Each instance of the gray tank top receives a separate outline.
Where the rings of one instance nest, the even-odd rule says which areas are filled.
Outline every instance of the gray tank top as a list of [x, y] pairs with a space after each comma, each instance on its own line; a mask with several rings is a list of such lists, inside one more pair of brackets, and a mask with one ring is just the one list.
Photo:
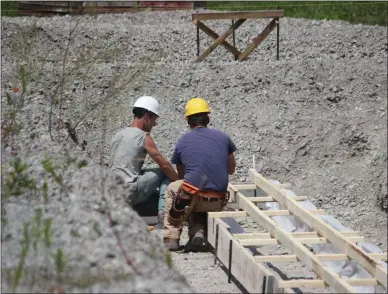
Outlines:
[[132, 183], [136, 181], [140, 174], [147, 153], [144, 147], [145, 143], [145, 138], [148, 133], [141, 130], [140, 128], [128, 127], [115, 134], [112, 140], [110, 152], [110, 158], [109, 167], [113, 169], [114, 173], [121, 177], [126, 183]]

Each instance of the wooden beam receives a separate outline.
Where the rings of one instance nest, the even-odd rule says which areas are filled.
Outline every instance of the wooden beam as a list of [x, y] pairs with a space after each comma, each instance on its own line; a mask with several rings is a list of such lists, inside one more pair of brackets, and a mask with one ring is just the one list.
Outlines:
[[213, 218], [233, 217], [246, 217], [247, 215], [246, 211], [221, 211], [217, 212], [208, 212], [208, 215]]
[[[369, 256], [365, 251], [358, 247], [350, 240], [344, 236], [334, 228], [319, 218], [309, 211], [303, 208], [294, 200], [281, 192], [279, 188], [274, 185], [253, 169], [249, 169], [249, 174], [253, 182], [257, 185], [264, 191], [273, 197], [294, 215], [302, 221], [311, 226], [322, 236], [339, 248], [344, 249], [345, 252], [349, 257], [357, 262], [376, 278], [378, 282], [382, 284], [387, 289], [387, 270], [380, 265], [378, 260]], [[288, 238], [282, 233], [278, 237], [275, 232], [275, 237], [281, 241], [285, 237], [286, 241]], [[319, 263], [318, 269], [322, 266]], [[320, 271], [320, 273], [325, 274], [324, 272]], [[247, 210], [249, 214], [251, 213]]]
[[[212, 217], [244, 217], [248, 216], [246, 211], [222, 211], [218, 212], [210, 212]], [[269, 216], [287, 216], [291, 213], [287, 210], [263, 210], [263, 213]], [[324, 214], [324, 210], [323, 209], [319, 209], [317, 210], [311, 210], [312, 213], [320, 214]]]
[[[323, 280], [292, 280], [288, 281], [281, 281], [279, 286], [281, 287], [294, 288], [300, 287], [313, 288], [324, 288], [325, 284]], [[349, 284], [353, 286], [373, 286], [377, 285], [377, 283], [376, 279], [370, 278], [372, 279], [342, 279], [345, 281]]]
[[[258, 262], [266, 263], [287, 262], [297, 262], [298, 260], [296, 256], [297, 255], [273, 255], [269, 256], [255, 256], [255, 261]], [[345, 254], [317, 254], [316, 257], [317, 258], [322, 261], [343, 261], [350, 260], [350, 258]], [[369, 256], [386, 261], [387, 259], [387, 253], [369, 253]]]
[[[267, 238], [271, 238], [271, 235], [268, 233], [243, 233], [239, 234], [233, 234], [234, 238], [238, 240], [243, 239], [248, 239]], [[316, 232], [292, 232], [294, 233], [289, 233], [295, 238], [317, 238], [322, 237]], [[344, 233], [344, 236], [351, 238], [356, 238], [362, 241], [363, 237], [364, 236], [360, 236], [355, 232], [348, 232]]]
[[[281, 244], [291, 249], [299, 259], [307, 266], [315, 272], [329, 285], [341, 293], [354, 293], [354, 289], [349, 284], [338, 278], [338, 275], [332, 271], [309, 251], [303, 244], [296, 239], [287, 231], [280, 226], [268, 216], [263, 213], [256, 205], [246, 199], [244, 195], [241, 192], [235, 191], [231, 193], [231, 197], [234, 197], [235, 202], [251, 216], [255, 219], [260, 222], [260, 224], [268, 230], [272, 237], [277, 239]], [[234, 186], [230, 186], [232, 190]]]
[[[196, 25], [204, 32], [208, 35], [215, 40], [216, 40], [221, 37], [215, 32], [209, 28], [199, 20], [195, 20], [194, 23]], [[237, 57], [242, 53], [239, 51], [225, 40], [221, 45], [235, 56]]]
[[[239, 240], [239, 243], [244, 246], [254, 246], [273, 245], [280, 245], [281, 243], [276, 239], [246, 239], [244, 240]], [[328, 242], [325, 238], [299, 238], [294, 240], [296, 241], [294, 242], [299, 242], [302, 244], [323, 244]]]
[[[254, 190], [258, 188], [256, 184], [252, 183], [241, 184], [229, 183], [234, 186], [233, 187], [239, 191], [248, 190]], [[291, 183], [282, 183], [278, 184], [273, 184], [280, 188], [291, 188]]]
[[[277, 245], [282, 244], [276, 239], [270, 239], [272, 238], [264, 239], [266, 238], [261, 239], [257, 238], [259, 239], [240, 239], [239, 241], [241, 245], [246, 246], [252, 246], [273, 245]], [[318, 237], [312, 238], [295, 238], [295, 242], [299, 242], [303, 244], [323, 244], [328, 243], [327, 239], [326, 238]], [[355, 241], [359, 241], [363, 240], [363, 237], [349, 237], [349, 240]]]
[[[260, 197], [247, 197], [247, 201], [248, 200], [254, 203], [272, 202], [277, 202], [274, 198], [269, 196], [264, 197], [258, 196]], [[303, 201], [308, 199], [308, 197], [306, 196], [296, 196], [295, 195], [294, 200], [299, 201]]]
[[[230, 263], [231, 267], [231, 273], [244, 287], [249, 293], [262, 293], [264, 285], [264, 276], [272, 276], [272, 273], [262, 264], [255, 262], [254, 258], [251, 253], [238, 243], [228, 231], [225, 227], [225, 223], [220, 219], [211, 217], [211, 214], [208, 214], [208, 219], [207, 240], [213, 248], [217, 247], [215, 254], [217, 258], [226, 268], [228, 270]], [[283, 293], [283, 289], [278, 288], [274, 289], [274, 293]], [[230, 256], [230, 243], [232, 246], [232, 253]], [[277, 281], [276, 285], [280, 282], [276, 276], [275, 278]]]
[[[291, 215], [289, 211], [287, 210], [263, 210], [264, 213], [269, 216], [287, 216]], [[311, 212], [312, 213], [320, 215], [323, 215], [325, 211], [322, 209], [318, 209], [314, 210], [310, 210]]]
[[227, 20], [234, 19], [246, 19], [269, 18], [280, 18], [284, 16], [284, 10], [262, 10], [258, 11], [246, 11], [224, 12], [220, 12], [202, 13], [198, 13], [192, 14], [192, 21], [197, 20], [214, 20], [229, 19]]
[[218, 38], [197, 58], [195, 62], [200, 62], [202, 61], [210, 54], [221, 44], [223, 43], [230, 34], [245, 22], [245, 19], [239, 19], [239, 20], [235, 22], [232, 26], [228, 27], [230, 28]]
[[265, 28], [254, 40], [241, 54], [238, 59], [240, 61], [246, 60], [249, 54], [262, 43], [273, 30], [277, 25], [277, 20], [275, 19], [273, 19]]

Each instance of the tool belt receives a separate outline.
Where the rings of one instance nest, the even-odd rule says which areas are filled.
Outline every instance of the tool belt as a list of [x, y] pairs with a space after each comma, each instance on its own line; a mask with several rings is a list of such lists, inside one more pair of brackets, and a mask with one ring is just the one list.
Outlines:
[[184, 181], [177, 193], [173, 197], [173, 201], [172, 206], [169, 212], [169, 216], [172, 223], [179, 222], [183, 219], [185, 221], [198, 201], [221, 201], [222, 203], [221, 208], [223, 208], [227, 203], [229, 199], [229, 192], [224, 193], [220, 192], [206, 190], [202, 190]]

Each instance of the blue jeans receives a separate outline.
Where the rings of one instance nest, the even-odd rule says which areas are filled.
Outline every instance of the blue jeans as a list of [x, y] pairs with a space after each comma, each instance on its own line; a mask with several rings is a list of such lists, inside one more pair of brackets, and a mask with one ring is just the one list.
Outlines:
[[158, 209], [159, 213], [164, 213], [165, 209], [165, 192], [167, 187], [170, 182], [169, 178], [166, 176], [160, 168], [153, 168], [151, 169], [144, 169], [139, 177], [135, 183], [135, 187], [133, 195], [131, 195], [131, 201], [132, 205], [148, 201], [156, 201], [156, 199], [149, 198], [157, 195], [158, 199]]

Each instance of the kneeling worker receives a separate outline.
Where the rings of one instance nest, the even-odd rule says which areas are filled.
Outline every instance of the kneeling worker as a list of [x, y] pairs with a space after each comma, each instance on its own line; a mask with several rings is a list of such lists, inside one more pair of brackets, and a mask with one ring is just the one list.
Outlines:
[[[172, 165], [165, 158], [158, 149], [150, 134], [153, 127], [156, 126], [159, 115], [159, 104], [155, 98], [148, 96], [138, 98], [133, 107], [134, 118], [130, 126], [127, 127], [115, 134], [112, 140], [110, 155], [110, 167], [123, 181], [129, 185], [129, 189], [127, 198], [132, 205], [136, 205], [143, 202], [152, 201], [158, 201], [159, 219], [159, 226], [163, 226], [165, 207], [165, 191], [169, 183], [178, 180], [178, 176]], [[149, 169], [142, 169], [147, 153], [158, 164], [159, 168]], [[157, 194], [159, 189], [159, 199], [151, 199], [150, 197]]]
[[164, 218], [164, 244], [171, 251], [179, 251], [179, 244], [183, 223], [187, 218], [189, 241], [186, 245], [186, 251], [200, 251], [205, 248], [205, 242], [207, 218], [207, 211], [221, 211], [228, 201], [228, 194], [227, 190], [229, 178], [235, 171], [235, 161], [234, 154], [236, 147], [228, 135], [222, 131], [208, 128], [210, 110], [206, 101], [201, 98], [193, 98], [186, 104], [186, 118], [191, 130], [182, 136], [178, 141], [172, 157], [172, 163], [176, 164], [179, 180], [168, 185], [166, 192], [166, 212]]

